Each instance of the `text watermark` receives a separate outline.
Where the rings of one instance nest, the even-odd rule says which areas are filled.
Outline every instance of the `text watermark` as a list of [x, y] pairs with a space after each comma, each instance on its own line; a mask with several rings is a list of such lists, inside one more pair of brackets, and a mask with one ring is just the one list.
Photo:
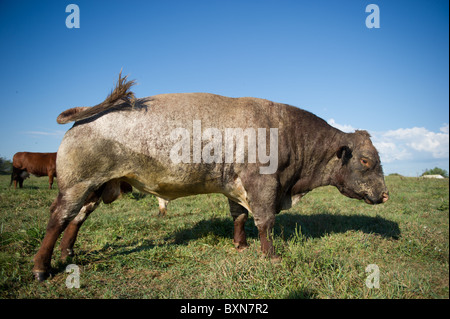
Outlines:
[[380, 272], [379, 267], [375, 264], [370, 264], [366, 267], [365, 271], [369, 274], [366, 279], [365, 283], [367, 288], [371, 289], [374, 288], [379, 289], [380, 287]]
[[67, 288], [71, 289], [74, 288], [80, 288], [80, 270], [78, 266], [74, 264], [69, 264], [66, 268], [66, 272], [69, 273], [70, 273], [66, 279], [66, 281], [65, 283]]
[[66, 13], [70, 13], [66, 18], [65, 23], [67, 28], [71, 29], [74, 28], [80, 28], [80, 10], [78, 5], [74, 4], [69, 4], [68, 6], [67, 4], [65, 11]]
[[[278, 128], [269, 128], [269, 153], [267, 156], [267, 132], [266, 128], [245, 128], [225, 128], [223, 131], [216, 128], [209, 127], [202, 131], [201, 120], [193, 120], [192, 132], [185, 128], [180, 127], [173, 130], [170, 134], [170, 139], [175, 142], [170, 151], [170, 159], [174, 164], [185, 163], [245, 163], [245, 140], [247, 140], [247, 163], [256, 163], [257, 157], [261, 164], [269, 164], [269, 166], [260, 166], [260, 174], [271, 174], [275, 173], [278, 167]], [[191, 133], [192, 135], [192, 146], [191, 143]], [[202, 148], [202, 143], [205, 144]]]
[[380, 28], [380, 10], [377, 4], [369, 4], [368, 6], [367, 4], [365, 11], [367, 13], [371, 12], [370, 13], [366, 18], [365, 23], [367, 28], [371, 29], [374, 28]]

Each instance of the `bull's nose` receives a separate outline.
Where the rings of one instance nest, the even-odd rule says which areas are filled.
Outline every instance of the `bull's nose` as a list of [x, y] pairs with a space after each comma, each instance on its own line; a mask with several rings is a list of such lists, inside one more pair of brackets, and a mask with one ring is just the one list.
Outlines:
[[382, 195], [382, 201], [383, 203], [387, 202], [389, 198], [389, 194], [388, 192], [384, 192]]

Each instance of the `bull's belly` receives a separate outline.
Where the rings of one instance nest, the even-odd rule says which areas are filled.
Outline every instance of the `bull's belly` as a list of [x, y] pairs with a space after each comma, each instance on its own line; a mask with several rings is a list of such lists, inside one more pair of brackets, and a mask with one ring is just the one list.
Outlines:
[[123, 179], [132, 185], [140, 191], [147, 193], [149, 193], [166, 200], [173, 200], [177, 198], [201, 194], [218, 193], [223, 194], [232, 200], [238, 203], [250, 211], [251, 211], [248, 201], [247, 191], [245, 189], [240, 178], [236, 176], [229, 181], [224, 183], [222, 179], [210, 179], [202, 181], [195, 181], [191, 182], [183, 181], [183, 183], [172, 181], [165, 176], [164, 181], [159, 181], [156, 178], [143, 180], [137, 176], [127, 176]]
[[189, 196], [198, 194], [217, 193], [222, 191], [215, 185], [211, 185], [212, 183], [205, 184], [201, 183], [184, 184], [170, 183], [158, 183], [155, 185], [143, 185], [141, 190], [145, 192], [153, 194], [157, 196], [168, 200], [172, 200], [181, 197]]

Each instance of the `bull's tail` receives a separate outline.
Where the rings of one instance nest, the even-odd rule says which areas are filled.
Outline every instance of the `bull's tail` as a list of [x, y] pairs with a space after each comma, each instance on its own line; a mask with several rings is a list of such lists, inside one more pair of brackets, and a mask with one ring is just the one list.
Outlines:
[[[103, 102], [99, 104], [92, 107], [77, 107], [69, 109], [61, 113], [57, 118], [57, 123], [61, 124], [65, 124], [70, 122], [77, 121], [88, 118], [105, 111], [110, 109], [114, 106], [119, 107], [133, 106], [135, 101], [135, 94], [129, 89], [136, 84], [134, 80], [127, 81], [127, 76], [122, 78], [120, 71], [118, 81], [114, 89]], [[118, 102], [122, 102], [121, 104]]]

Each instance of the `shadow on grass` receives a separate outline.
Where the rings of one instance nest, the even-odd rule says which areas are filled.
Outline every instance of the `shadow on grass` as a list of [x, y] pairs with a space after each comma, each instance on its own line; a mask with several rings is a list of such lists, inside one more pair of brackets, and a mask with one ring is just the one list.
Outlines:
[[[282, 214], [277, 216], [274, 230], [275, 236], [281, 235], [286, 240], [294, 236], [300, 230], [302, 235], [306, 238], [318, 238], [331, 233], [344, 233], [351, 230], [356, 231], [360, 231], [370, 234], [376, 234], [388, 239], [398, 239], [400, 234], [399, 224], [380, 217], [373, 217], [361, 215], [345, 216], [325, 213], [312, 215]], [[185, 244], [191, 240], [195, 240], [210, 234], [222, 237], [228, 237], [232, 238], [233, 224], [231, 218], [215, 218], [207, 220], [203, 220], [199, 222], [192, 227], [181, 230], [174, 234], [176, 244]], [[248, 238], [258, 238], [258, 232], [253, 219], [250, 217], [245, 226], [246, 233]]]
[[[375, 234], [387, 239], [398, 239], [400, 235], [399, 224], [380, 217], [373, 217], [361, 215], [346, 216], [331, 214], [300, 215], [299, 214], [282, 214], [277, 216], [274, 231], [275, 237], [280, 236], [286, 241], [300, 232], [304, 238], [319, 238], [325, 235], [333, 233], [344, 233], [348, 231], [361, 231], [368, 234]], [[198, 221], [195, 225], [175, 232], [164, 240], [169, 243], [162, 245], [186, 245], [192, 240], [196, 240], [211, 235], [219, 237], [232, 239], [233, 235], [233, 222], [231, 218], [224, 217], [216, 218]], [[137, 239], [133, 242], [121, 243], [110, 243], [96, 252], [91, 252], [92, 255], [90, 261], [98, 253], [102, 254], [111, 249], [116, 251], [111, 255], [126, 255], [145, 250], [152, 249], [160, 244], [155, 245], [153, 240], [143, 240], [141, 238], [139, 247], [130, 248], [139, 242]], [[249, 217], [245, 227], [247, 238], [258, 239], [258, 232], [252, 217]]]
[[[383, 218], [360, 215], [345, 216], [325, 213], [312, 215], [302, 215], [285, 213], [277, 216], [274, 231], [275, 237], [280, 236], [285, 240], [288, 240], [300, 232], [303, 238], [319, 238], [328, 234], [335, 233], [344, 233], [348, 231], [359, 231], [370, 234], [375, 234], [387, 239], [398, 239], [401, 233], [398, 224]], [[154, 240], [137, 239], [133, 242], [119, 243], [110, 243], [96, 251], [92, 251], [85, 255], [82, 251], [78, 258], [78, 263], [82, 265], [106, 260], [114, 256], [124, 255], [128, 255], [142, 251], [151, 250], [160, 245], [186, 245], [192, 240], [200, 239], [211, 235], [219, 237], [232, 239], [233, 225], [232, 219], [227, 217], [216, 218], [198, 221], [195, 225], [178, 231], [170, 235], [165, 240], [168, 244], [155, 244]], [[247, 238], [258, 238], [258, 231], [251, 216], [245, 226]], [[311, 291], [293, 291], [285, 298], [314, 298], [314, 293]], [[62, 272], [67, 262], [58, 265], [56, 273]]]
[[286, 214], [278, 216], [276, 222], [279, 226], [279, 228], [284, 229], [285, 238], [287, 239], [294, 235], [296, 230], [300, 227], [302, 235], [308, 238], [318, 238], [331, 233], [344, 233], [351, 230], [356, 231], [360, 231], [369, 234], [375, 234], [387, 239], [398, 239], [401, 233], [398, 223], [386, 219], [381, 217], [373, 217], [362, 215], [351, 215], [351, 216], [331, 214], [322, 213], [313, 215], [298, 215]]

